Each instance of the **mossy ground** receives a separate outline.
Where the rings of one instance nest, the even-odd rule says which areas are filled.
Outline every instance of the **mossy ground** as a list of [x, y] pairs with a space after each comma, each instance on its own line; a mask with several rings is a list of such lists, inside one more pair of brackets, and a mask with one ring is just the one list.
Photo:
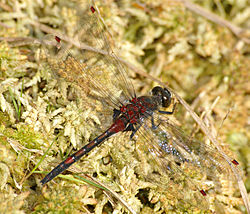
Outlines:
[[[79, 148], [89, 140], [100, 134], [104, 127], [107, 127], [112, 118], [106, 117], [109, 109], [103, 109], [99, 102], [79, 93], [79, 88], [61, 79], [55, 79], [51, 70], [38, 58], [40, 47], [32, 39], [41, 39], [45, 32], [33, 22], [39, 22], [72, 36], [73, 28], [76, 24], [76, 13], [77, 1], [62, 1], [58, 0], [36, 1], [26, 0], [22, 1], [0, 1], [0, 37], [5, 37], [0, 43], [0, 161], [0, 204], [0, 213], [86, 213], [90, 212], [101, 213], [124, 213], [128, 212], [124, 205], [112, 197], [105, 195], [101, 189], [66, 176], [61, 176], [42, 188], [40, 181], [45, 173], [68, 155], [75, 148]], [[111, 32], [120, 56], [140, 69], [167, 84], [179, 94], [199, 113], [207, 111], [206, 120], [222, 142], [226, 151], [229, 146], [233, 156], [240, 162], [246, 187], [249, 193], [250, 188], [249, 167], [250, 160], [249, 129], [249, 72], [250, 68], [249, 45], [233, 35], [230, 30], [191, 12], [178, 1], [129, 1], [116, 1], [108, 0], [103, 5], [101, 12]], [[119, 192], [121, 198], [138, 213], [165, 213], [201, 212], [198, 208], [182, 206], [172, 194], [161, 194], [153, 183], [147, 182], [135, 173], [138, 162], [138, 156], [134, 144], [126, 134], [120, 134], [93, 151], [70, 169], [74, 172], [81, 172], [94, 177], [113, 191]], [[210, 11], [246, 29], [250, 26], [249, 1], [219, 1], [205, 0], [195, 2]], [[212, 198], [211, 212], [222, 213], [240, 213], [245, 211], [237, 187], [228, 187], [226, 180], [223, 189]], [[145, 94], [157, 83], [130, 70], [129, 73], [138, 94]], [[189, 133], [197, 129], [190, 118], [179, 105], [175, 116], [185, 130]], [[31, 176], [25, 178], [38, 163], [52, 142], [54, 142], [46, 157]], [[112, 157], [112, 163], [103, 164], [103, 157]], [[204, 140], [204, 136], [198, 131], [195, 137]], [[140, 155], [140, 159], [146, 158]]]

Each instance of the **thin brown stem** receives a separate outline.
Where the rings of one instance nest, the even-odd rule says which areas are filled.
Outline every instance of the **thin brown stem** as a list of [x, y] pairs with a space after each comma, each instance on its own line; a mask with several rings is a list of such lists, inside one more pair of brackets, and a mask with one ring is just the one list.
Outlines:
[[219, 16], [207, 10], [196, 4], [189, 2], [191, 1], [185, 0], [176, 0], [182, 2], [185, 7], [191, 11], [199, 15], [204, 17], [209, 20], [220, 25], [224, 27], [226, 27], [234, 33], [235, 35], [236, 36], [241, 39], [248, 44], [250, 44], [250, 31], [246, 29], [239, 27], [226, 20]]

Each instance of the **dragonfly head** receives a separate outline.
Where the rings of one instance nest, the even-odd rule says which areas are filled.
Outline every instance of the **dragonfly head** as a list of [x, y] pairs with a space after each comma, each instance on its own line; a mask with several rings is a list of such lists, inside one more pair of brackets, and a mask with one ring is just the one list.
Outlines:
[[158, 97], [158, 99], [160, 99], [162, 107], [169, 107], [171, 103], [171, 94], [169, 90], [168, 89], [157, 86], [153, 88], [151, 92], [152, 92], [152, 95]]

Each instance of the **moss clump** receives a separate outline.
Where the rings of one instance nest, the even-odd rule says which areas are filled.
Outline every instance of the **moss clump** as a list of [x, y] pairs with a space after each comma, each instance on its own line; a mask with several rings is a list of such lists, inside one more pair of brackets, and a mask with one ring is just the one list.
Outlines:
[[[112, 109], [103, 106], [87, 83], [82, 85], [80, 76], [70, 81], [69, 74], [71, 70], [64, 70], [64, 78], [59, 78], [47, 62], [41, 61], [41, 47], [37, 45], [46, 33], [52, 33], [55, 29], [60, 34], [73, 38], [77, 31], [86, 25], [78, 25], [77, 18], [81, 2], [55, 0], [39, 2], [30, 1], [1, 4], [0, 8], [1, 26], [4, 30], [0, 31], [0, 35], [4, 41], [0, 42], [0, 167], [1, 174], [0, 190], [1, 212], [5, 213], [22, 212], [52, 213], [57, 212], [70, 213], [91, 211], [96, 213], [111, 212], [124, 213], [129, 212], [125, 205], [132, 207], [136, 212], [149, 213], [185, 213], [221, 211], [228, 213], [239, 213], [244, 211], [237, 186], [230, 186], [230, 181], [224, 177], [217, 177], [221, 186], [220, 190], [210, 185], [211, 178], [193, 172], [183, 165], [179, 186], [165, 174], [161, 176], [154, 159], [148, 154], [142, 139], [138, 139], [136, 143], [129, 140], [129, 135], [121, 133], [109, 140], [73, 166], [69, 171], [85, 173], [94, 177], [120, 195], [111, 194], [115, 199], [111, 200], [96, 187], [82, 185], [82, 181], [77, 180], [56, 178], [57, 185], [52, 182], [46, 187], [40, 187], [41, 173], [49, 170], [69, 154], [101, 133], [112, 121]], [[247, 129], [247, 111], [249, 107], [248, 96], [250, 63], [248, 55], [249, 47], [232, 34], [229, 29], [223, 27], [191, 12], [182, 4], [175, 1], [156, 0], [139, 2], [129, 1], [108, 1], [108, 5], [103, 5], [99, 2], [101, 13], [113, 37], [115, 45], [114, 50], [127, 61], [149, 74], [165, 82], [193, 106], [194, 110], [199, 113], [206, 112], [205, 120], [224, 143], [222, 148], [229, 154], [232, 149], [244, 170], [243, 176], [249, 174], [249, 133]], [[205, 0], [197, 2], [210, 11], [243, 28], [249, 28], [249, 12], [246, 1], [219, 1]], [[205, 210], [200, 206], [196, 206], [192, 201], [199, 202], [194, 195], [188, 193], [186, 174], [196, 182], [202, 181], [210, 191], [208, 195], [210, 210]], [[195, 137], [205, 142], [204, 136], [179, 104], [174, 120]], [[131, 70], [128, 71], [138, 95], [145, 94], [155, 85], [150, 78], [145, 78]], [[38, 167], [39, 171], [26, 178], [27, 174], [38, 164], [46, 150], [53, 141], [55, 141], [46, 157]], [[103, 85], [111, 87], [109, 76], [105, 76]], [[111, 163], [103, 164], [103, 157], [112, 157]], [[159, 176], [146, 177], [147, 172], [153, 172]], [[78, 54], [79, 50], [73, 49], [71, 53]], [[249, 178], [245, 179], [249, 191]], [[86, 1], [82, 1], [83, 8], [87, 6]], [[120, 196], [126, 203], [118, 202]]]

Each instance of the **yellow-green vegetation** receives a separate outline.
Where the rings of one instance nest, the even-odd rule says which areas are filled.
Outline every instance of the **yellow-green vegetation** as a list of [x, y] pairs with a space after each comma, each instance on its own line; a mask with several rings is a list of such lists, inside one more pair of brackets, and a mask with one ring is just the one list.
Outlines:
[[[61, 175], [42, 188], [40, 181], [47, 172], [68, 156], [105, 130], [112, 121], [112, 109], [103, 108], [100, 102], [91, 96], [87, 84], [79, 86], [67, 80], [67, 71], [64, 78], [59, 78], [47, 62], [43, 60], [40, 42], [47, 33], [57, 33], [73, 38], [77, 29], [81, 28], [77, 21], [77, 16], [81, 14], [81, 8], [87, 1], [44, 0], [38, 1], [26, 0], [0, 1], [0, 206], [0, 213], [129, 213], [133, 210], [138, 213], [246, 213], [237, 184], [232, 182], [230, 178], [220, 177], [221, 189], [210, 187], [208, 178], [202, 175], [192, 173], [192, 169], [184, 168], [185, 174], [196, 180], [203, 180], [204, 188], [213, 189], [208, 193], [209, 209], [204, 209], [203, 204], [187, 191], [182, 192], [186, 185], [185, 176], [180, 178], [180, 184], [176, 186], [166, 175], [148, 179], [144, 177], [144, 171], [150, 170], [154, 161], [149, 160], [148, 154], [142, 152], [139, 138], [137, 143], [129, 138], [129, 134], [122, 133], [112, 138], [83, 158], [67, 171], [68, 175]], [[198, 15], [189, 1], [165, 0], [119, 1], [110, 0], [97, 2], [102, 16], [113, 38], [114, 51], [127, 62], [139, 69], [128, 70], [138, 96], [147, 93], [156, 84], [148, 74], [165, 83], [185, 99], [199, 115], [205, 114], [203, 118], [207, 125], [222, 143], [222, 147], [228, 155], [238, 160], [243, 170], [242, 174], [248, 193], [250, 189], [250, 177], [249, 112], [250, 33], [246, 29], [250, 29], [250, 1], [214, 0], [192, 1], [212, 13]], [[189, 135], [211, 145], [180, 104], [173, 118]], [[229, 23], [226, 27], [221, 26], [219, 20], [209, 21], [211, 14], [216, 14]], [[235, 25], [242, 29], [241, 33], [231, 32]], [[72, 177], [79, 172], [81, 177]]]

